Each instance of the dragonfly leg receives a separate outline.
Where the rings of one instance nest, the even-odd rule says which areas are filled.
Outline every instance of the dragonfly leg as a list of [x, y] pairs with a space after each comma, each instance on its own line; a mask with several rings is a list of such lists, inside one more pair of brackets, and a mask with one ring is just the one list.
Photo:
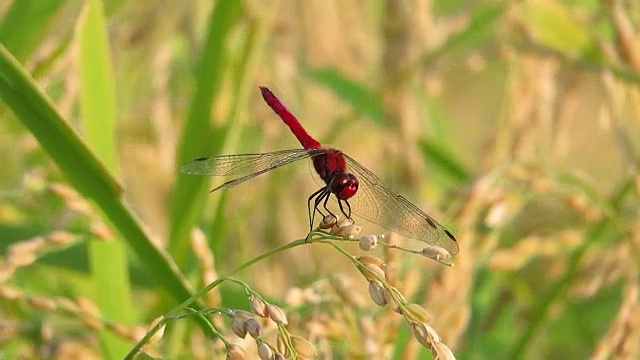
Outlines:
[[[313, 221], [315, 217], [316, 211], [320, 213], [324, 217], [324, 213], [317, 207], [322, 201], [323, 198], [328, 197], [329, 193], [327, 188], [323, 187], [312, 194], [308, 199], [308, 212], [310, 227], [310, 231], [314, 230], [313, 229]], [[313, 200], [313, 207], [310, 205]]]
[[326, 187], [326, 191], [321, 194], [316, 198], [314, 206], [315, 210], [316, 210], [324, 217], [326, 216], [324, 212], [319, 208], [320, 203], [324, 200], [323, 205], [323, 207], [330, 215], [335, 217], [335, 215], [327, 208], [326, 204], [329, 198], [331, 193], [330, 192]]
[[[355, 222], [351, 217], [351, 207], [348, 201], [339, 199], [338, 201], [339, 207], [342, 213], [350, 220]], [[347, 205], [346, 206], [348, 211], [347, 213], [343, 207], [343, 203]]]
[[[338, 218], [327, 206], [327, 204], [331, 195], [331, 193], [327, 187], [327, 191], [324, 195], [324, 198], [323, 207], [330, 215], [337, 219]], [[322, 213], [319, 209], [317, 210], [321, 213]]]

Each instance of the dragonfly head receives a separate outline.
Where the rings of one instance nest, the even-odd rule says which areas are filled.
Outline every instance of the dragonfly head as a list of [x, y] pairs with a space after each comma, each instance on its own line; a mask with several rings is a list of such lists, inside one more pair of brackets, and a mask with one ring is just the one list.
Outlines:
[[358, 189], [359, 184], [356, 176], [350, 173], [342, 172], [336, 172], [329, 183], [329, 190], [339, 198], [337, 199], [346, 200], [350, 198], [355, 195]]

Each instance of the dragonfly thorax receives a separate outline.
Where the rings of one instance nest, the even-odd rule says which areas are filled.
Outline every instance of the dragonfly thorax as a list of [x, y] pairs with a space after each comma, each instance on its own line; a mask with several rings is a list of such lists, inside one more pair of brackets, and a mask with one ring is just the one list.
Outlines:
[[340, 171], [335, 171], [328, 184], [329, 189], [338, 199], [342, 200], [346, 200], [350, 198], [355, 195], [358, 189], [359, 184], [357, 179], [355, 175], [348, 173]]
[[323, 181], [328, 185], [332, 178], [335, 172], [345, 172], [346, 168], [346, 165], [344, 157], [341, 151], [334, 149], [325, 149], [320, 153], [312, 156], [312, 161], [315, 169]]

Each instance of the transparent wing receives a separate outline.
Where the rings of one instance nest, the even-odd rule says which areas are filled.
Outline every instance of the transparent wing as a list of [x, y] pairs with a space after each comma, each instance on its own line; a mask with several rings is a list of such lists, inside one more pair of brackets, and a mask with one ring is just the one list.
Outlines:
[[459, 250], [457, 241], [453, 235], [435, 220], [405, 198], [384, 185], [381, 179], [347, 155], [343, 154], [347, 162], [347, 170], [353, 173], [358, 178], [359, 186], [357, 193], [348, 201], [354, 213], [364, 219], [370, 221], [401, 235], [443, 248], [453, 255], [457, 254]]
[[240, 176], [238, 179], [231, 180], [212, 190], [212, 192], [222, 188], [229, 188], [269, 171], [291, 163], [327, 151], [323, 149], [292, 149], [266, 153], [224, 155], [197, 159], [181, 167], [180, 172], [187, 174], [217, 176]]

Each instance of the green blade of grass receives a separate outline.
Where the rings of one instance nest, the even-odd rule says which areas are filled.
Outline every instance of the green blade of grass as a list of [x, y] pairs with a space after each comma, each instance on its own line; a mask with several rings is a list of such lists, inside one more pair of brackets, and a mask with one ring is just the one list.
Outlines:
[[37, 139], [46, 153], [56, 162], [62, 172], [79, 193], [95, 202], [97, 206], [111, 222], [140, 259], [151, 276], [155, 277], [178, 303], [191, 296], [191, 291], [179, 270], [169, 259], [165, 252], [153, 243], [140, 222], [121, 197], [121, 188], [118, 183], [109, 173], [101, 162], [88, 148], [77, 134], [57, 112], [51, 102], [13, 56], [0, 43], [0, 96], [6, 104]]
[[531, 2], [523, 2], [519, 8], [518, 14], [526, 23], [529, 27], [530, 36], [540, 43], [568, 54], [584, 54], [593, 53], [594, 44], [592, 40], [591, 29], [583, 25], [572, 12], [569, 7], [557, 1], [549, 0], [539, 0]]
[[[77, 28], [80, 83], [80, 104], [81, 122], [87, 143], [105, 163], [111, 173], [117, 173], [115, 130], [116, 109], [114, 75], [110, 62], [110, 54], [103, 11], [103, 3], [99, 0], [91, 0], [86, 3]], [[130, 291], [126, 245], [121, 241], [106, 241], [94, 238], [89, 244], [90, 265], [96, 286], [94, 299], [103, 313], [111, 320], [130, 325], [132, 318], [132, 309], [130, 301]], [[119, 359], [126, 355], [130, 347], [127, 341], [104, 329], [101, 334], [103, 358]]]
[[[199, 157], [214, 153], [222, 148], [226, 135], [226, 128], [214, 129], [210, 121], [211, 107], [219, 91], [226, 69], [223, 65], [225, 60], [225, 42], [236, 22], [240, 19], [242, 12], [241, 3], [234, 1], [221, 1], [216, 3], [210, 17], [208, 33], [195, 74], [197, 81], [193, 98], [178, 150], [177, 161], [178, 166]], [[185, 266], [188, 260], [190, 232], [206, 200], [206, 192], [209, 179], [205, 177], [187, 176], [179, 176], [172, 197], [169, 249], [179, 267]]]
[[308, 70], [308, 74], [312, 80], [327, 87], [339, 98], [351, 105], [356, 112], [366, 116], [375, 123], [379, 125], [383, 125], [383, 111], [378, 98], [369, 88], [362, 84], [346, 77], [337, 70], [332, 68], [327, 68], [323, 69], [312, 69]]
[[[536, 302], [536, 306], [531, 313], [530, 317], [531, 321], [522, 335], [512, 341], [513, 347], [508, 358], [513, 359], [523, 358], [527, 350], [535, 343], [534, 339], [539, 332], [543, 325], [548, 319], [552, 306], [570, 290], [583, 259], [591, 245], [604, 240], [611, 236], [611, 232], [612, 224], [608, 218], [605, 218], [592, 224], [585, 235], [585, 239], [574, 251], [567, 259], [567, 268], [564, 274], [559, 280], [554, 283], [549, 285], [548, 290], [545, 294], [541, 294], [540, 299]], [[621, 208], [625, 199], [628, 195], [633, 193], [633, 181], [626, 181], [614, 194], [610, 200], [610, 206], [618, 211], [626, 211]]]
[[418, 60], [408, 66], [406, 70], [400, 75], [397, 81], [403, 82], [415, 74], [417, 69], [426, 66], [439, 59], [445, 54], [457, 48], [473, 45], [483, 41], [490, 39], [490, 34], [493, 25], [497, 23], [505, 11], [505, 8], [493, 5], [488, 5], [481, 8], [476, 11], [465, 29], [457, 33], [451, 35], [441, 46], [434, 50], [423, 54]]
[[56, 162], [61, 169], [79, 191], [84, 194], [92, 193], [121, 198], [122, 188], [116, 179], [111, 176], [102, 163], [87, 148], [78, 135], [57, 112], [51, 102], [41, 91], [19, 63], [4, 46], [0, 43], [0, 95], [17, 116], [38, 140], [45, 150]]
[[[240, 114], [247, 108], [247, 104], [252, 94], [259, 92], [253, 80], [263, 66], [262, 57], [269, 34], [275, 20], [279, 3], [272, 3], [270, 13], [265, 13], [262, 19], [253, 23], [249, 27], [243, 48], [238, 57], [230, 67], [237, 70], [232, 77], [233, 86], [232, 105], [225, 123], [230, 124], [224, 140], [224, 151], [233, 152], [241, 142], [240, 134], [243, 128]], [[224, 257], [224, 239], [225, 233], [224, 228], [226, 224], [224, 217], [220, 215], [224, 207], [224, 194], [219, 194], [216, 200], [212, 200], [209, 204], [216, 207], [211, 217], [209, 244], [216, 258]]]
[[14, 1], [5, 15], [0, 24], [0, 41], [20, 62], [24, 62], [27, 58], [40, 43], [42, 38], [46, 33], [46, 28], [49, 21], [64, 2], [60, 0], [40, 0], [38, 1]]
[[437, 174], [446, 176], [457, 184], [461, 184], [469, 181], [471, 177], [469, 173], [462, 164], [455, 159], [452, 155], [447, 153], [437, 142], [424, 138], [420, 140], [419, 145], [421, 151], [426, 161], [435, 168]]

